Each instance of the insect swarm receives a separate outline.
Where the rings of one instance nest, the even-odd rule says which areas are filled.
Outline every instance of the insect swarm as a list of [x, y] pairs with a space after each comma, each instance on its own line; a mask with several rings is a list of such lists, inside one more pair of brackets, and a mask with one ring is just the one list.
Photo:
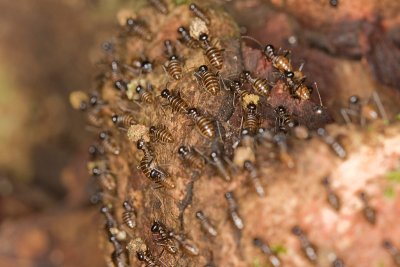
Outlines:
[[[266, 59], [261, 51], [255, 51], [242, 42], [236, 25], [215, 6], [196, 2], [212, 20], [207, 32], [207, 43], [191, 32], [194, 14], [189, 10], [189, 4], [176, 5], [168, 0], [169, 14], [162, 14], [149, 5], [131, 15], [134, 20], [143, 20], [152, 34], [152, 41], [146, 41], [136, 33], [117, 36], [115, 41], [123, 47], [115, 50], [113, 58], [121, 62], [121, 75], [109, 75], [104, 84], [96, 90], [102, 112], [94, 114], [100, 121], [94, 133], [107, 132], [105, 139], [119, 148], [117, 156], [100, 138], [96, 143], [105, 150], [94, 159], [107, 161], [109, 166], [106, 170], [115, 175], [116, 189], [109, 193], [105, 188], [100, 188], [105, 199], [101, 201], [109, 207], [117, 225], [127, 232], [127, 240], [118, 242], [125, 246], [133, 239], [141, 238], [147, 247], [132, 253], [127, 266], [143, 265], [154, 266], [203, 266], [210, 261], [209, 253], [213, 253], [212, 261], [214, 266], [253, 266], [256, 252], [268, 262], [267, 254], [262, 255], [252, 242], [253, 237], [286, 247], [289, 254], [281, 255], [274, 245], [270, 249], [280, 258], [282, 267], [294, 265], [292, 257], [298, 259], [301, 266], [310, 266], [305, 257], [296, 257], [292, 254], [300, 254], [298, 239], [290, 234], [289, 228], [294, 224], [302, 225], [312, 241], [322, 245], [323, 228], [327, 226], [321, 222], [320, 214], [335, 216], [341, 226], [342, 209], [337, 214], [323, 201], [309, 206], [310, 198], [325, 197], [326, 192], [320, 181], [322, 174], [331, 173], [336, 182], [351, 181], [350, 173], [342, 171], [357, 156], [358, 147], [340, 139], [346, 126], [326, 126], [327, 119], [313, 115], [313, 108], [318, 104], [311, 98], [303, 102], [289, 95], [298, 91], [289, 86], [283, 71], [289, 66], [295, 77], [290, 79], [297, 86], [302, 79], [290, 65], [284, 65], [286, 57], [274, 50], [274, 56], [281, 57], [274, 64]], [[124, 224], [122, 203], [128, 199], [134, 199], [136, 226], [132, 229]], [[166, 71], [167, 54], [176, 55], [184, 67], [180, 79], [176, 79]], [[244, 136], [251, 144], [252, 158], [237, 165], [234, 159], [243, 144]], [[110, 117], [116, 115], [133, 114], [136, 124], [114, 125]], [[150, 231], [154, 219], [162, 222], [173, 235], [160, 238], [160, 233]], [[303, 126], [311, 132], [306, 139], [297, 139], [294, 135], [295, 126]], [[205, 64], [213, 76], [200, 78], [193, 73]], [[149, 130], [153, 126], [160, 130], [164, 125], [169, 133], [168, 138], [157, 136]], [[262, 198], [256, 194], [251, 180], [267, 186]], [[132, 59], [139, 59], [138, 71], [130, 71], [123, 66], [124, 62], [133, 68]], [[335, 158], [339, 147], [335, 142], [346, 148], [346, 157]], [[336, 228], [325, 235], [327, 239], [338, 240]], [[175, 246], [176, 253], [169, 253], [163, 239], [171, 240], [170, 249]], [[217, 94], [207, 93], [201, 85], [212, 85]], [[109, 256], [115, 249], [107, 238], [106, 250]], [[345, 251], [337, 250], [338, 254], [352, 267]], [[381, 210], [377, 209], [379, 213], [378, 225], [385, 223]], [[281, 106], [286, 109], [285, 114], [278, 114], [274, 109]], [[120, 90], [114, 90], [115, 80], [122, 80]], [[248, 70], [252, 79], [244, 78], [242, 70]], [[321, 261], [332, 263], [321, 251]], [[280, 76], [272, 79], [274, 71], [278, 71]], [[132, 92], [133, 98], [126, 98], [126, 92]], [[214, 48], [207, 56], [207, 45]], [[304, 52], [299, 45], [296, 55]], [[330, 101], [323, 99], [330, 111]], [[147, 55], [152, 60], [142, 59], [141, 55]], [[360, 178], [360, 184], [371, 185]], [[210, 225], [206, 226], [204, 217], [209, 219]], [[377, 162], [386, 162], [377, 155]], [[347, 190], [340, 186], [340, 195]], [[318, 135], [318, 128], [326, 129]], [[164, 144], [161, 139], [174, 142]], [[343, 194], [343, 208], [347, 205]], [[317, 226], [310, 227], [310, 219]], [[137, 149], [137, 140], [143, 140]], [[143, 68], [149, 61], [152, 66]], [[245, 137], [244, 130], [251, 133]], [[336, 151], [328, 151], [335, 146]], [[387, 260], [392, 260], [387, 252]]]

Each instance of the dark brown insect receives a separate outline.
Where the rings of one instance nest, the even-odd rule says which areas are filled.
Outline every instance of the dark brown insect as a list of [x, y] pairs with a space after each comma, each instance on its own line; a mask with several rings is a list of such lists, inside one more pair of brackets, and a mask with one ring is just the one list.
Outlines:
[[210, 25], [210, 20], [209, 18], [203, 10], [195, 4], [193, 3], [192, 2], [189, 6], [189, 10], [196, 16], [206, 23], [206, 25]]
[[275, 131], [278, 132], [288, 133], [290, 129], [294, 128], [296, 126], [296, 122], [294, 121], [292, 117], [288, 112], [286, 108], [282, 106], [277, 106], [279, 107], [275, 108], [276, 117], [275, 122]]
[[216, 129], [214, 123], [209, 117], [199, 114], [199, 113], [196, 108], [190, 108], [187, 113], [190, 118], [192, 119], [200, 133], [205, 137], [211, 139], [216, 136]]
[[390, 253], [396, 266], [400, 266], [400, 250], [394, 246], [394, 244], [389, 240], [385, 239], [382, 244], [385, 249]]
[[88, 151], [89, 155], [92, 160], [96, 159], [104, 155], [104, 150], [101, 146], [96, 143], [94, 144], [89, 146]]
[[317, 134], [322, 140], [324, 142], [331, 147], [331, 148], [335, 153], [338, 157], [343, 159], [346, 158], [347, 154], [346, 150], [345, 149], [335, 138], [328, 134], [327, 130], [323, 128], [319, 128], [318, 130], [317, 128]]
[[339, 210], [341, 206], [340, 200], [337, 194], [335, 194], [330, 185], [330, 182], [328, 177], [325, 177], [322, 181], [322, 183], [326, 189], [327, 193], [327, 200], [330, 205], [336, 210]]
[[104, 206], [101, 207], [100, 212], [105, 216], [106, 222], [106, 228], [109, 232], [109, 229], [117, 227], [117, 222], [114, 217], [111, 213], [110, 208], [104, 205]]
[[384, 107], [378, 94], [374, 92], [371, 98], [363, 101], [356, 95], [351, 96], [349, 99], [349, 104], [348, 108], [342, 108], [341, 113], [347, 124], [352, 122], [351, 118], [354, 119], [358, 119], [355, 121], [361, 125], [361, 126], [365, 126], [368, 121], [376, 121], [380, 116], [383, 120], [387, 120], [387, 116]]
[[148, 59], [144, 56], [140, 57], [142, 58], [137, 58], [132, 60], [130, 65], [124, 64], [125, 68], [137, 75], [143, 74], [147, 74], [152, 72], [153, 70], [153, 63]]
[[267, 242], [263, 242], [262, 240], [258, 238], [254, 238], [253, 243], [256, 247], [260, 248], [264, 255], [265, 254], [268, 258], [268, 260], [271, 266], [273, 267], [277, 267], [281, 266], [281, 261], [278, 257], [271, 249], [268, 243]]
[[345, 267], [345, 265], [342, 259], [336, 257], [332, 262], [331, 265], [333, 267]]
[[130, 200], [127, 200], [123, 202], [124, 213], [123, 211], [122, 215], [122, 219], [123, 221], [130, 229], [134, 229], [136, 226], [136, 213], [132, 203]]
[[251, 161], [247, 160], [244, 163], [244, 169], [248, 172], [252, 182], [256, 190], [257, 194], [261, 197], [265, 197], [265, 194], [264, 189], [259, 178], [257, 169]]
[[166, 178], [170, 177], [169, 173], [157, 166], [157, 167], [151, 170], [149, 178], [155, 183], [167, 189], [173, 189], [175, 188], [175, 184], [174, 184]]
[[92, 126], [96, 127], [100, 127], [103, 125], [104, 121], [102, 117], [101, 118], [100, 113], [98, 109], [90, 109], [92, 110], [87, 110], [87, 122]]
[[242, 230], [244, 228], [244, 224], [243, 221], [240, 216], [239, 216], [237, 203], [234, 197], [233, 192], [226, 192], [225, 195], [226, 200], [227, 198], [229, 209], [229, 213], [232, 220], [235, 226], [238, 230]]
[[136, 88], [136, 92], [138, 93], [140, 97], [140, 101], [150, 104], [152, 104], [154, 100], [153, 95], [150, 91], [144, 90], [146, 89], [142, 87], [144, 86], [138, 85]]
[[120, 79], [119, 79], [115, 81], [114, 84], [115, 89], [119, 90], [122, 94], [126, 93], [128, 89], [128, 85], [127, 84], [124, 80]]
[[220, 84], [219, 80], [215, 74], [209, 70], [207, 66], [205, 65], [201, 65], [195, 73], [200, 79], [206, 91], [213, 95], [217, 95], [220, 91]]
[[137, 123], [133, 115], [129, 114], [124, 114], [120, 115], [114, 114], [112, 117], [112, 122], [116, 125], [121, 127], [128, 128], [132, 125], [138, 124]]
[[168, 7], [167, 3], [163, 0], [148, 0], [148, 1], [156, 10], [165, 15], [169, 13]]
[[294, 226], [292, 229], [292, 233], [298, 237], [301, 243], [302, 250], [309, 261], [315, 263], [317, 260], [317, 252], [316, 248], [308, 239], [305, 235], [302, 230], [299, 226]]
[[363, 214], [365, 218], [370, 224], [374, 225], [376, 222], [376, 210], [372, 207], [369, 205], [369, 201], [368, 197], [365, 192], [361, 192], [360, 195], [360, 197], [364, 205], [363, 210]]
[[136, 254], [138, 260], [145, 263], [146, 265], [146, 267], [159, 267], [158, 263], [157, 265], [157, 261], [155, 258], [147, 248], [145, 251], [137, 251]]
[[199, 255], [199, 250], [195, 244], [190, 240], [186, 239], [183, 235], [177, 235], [173, 230], [167, 229], [165, 225], [158, 221], [155, 221], [152, 226], [151, 230], [153, 234], [157, 234], [159, 236], [154, 240], [157, 242], [165, 242], [169, 240], [178, 242], [180, 246], [184, 249], [185, 252], [193, 256], [195, 256]]
[[120, 151], [120, 148], [110, 136], [108, 132], [104, 131], [102, 131], [101, 133], [100, 131], [99, 137], [104, 148], [106, 152], [111, 153], [115, 155], [119, 155]]
[[225, 165], [225, 160], [215, 151], [214, 151], [210, 154], [211, 164], [214, 165], [217, 170], [219, 174], [224, 180], [229, 182], [230, 181], [232, 180], [231, 176], [228, 170]]
[[270, 90], [271, 90], [266, 79], [260, 78], [254, 78], [249, 71], [243, 71], [242, 75], [242, 79], [246, 80], [258, 94], [262, 95], [268, 98], [270, 94]]
[[175, 52], [175, 49], [170, 40], [166, 40], [164, 43], [165, 47], [165, 52], [167, 56], [168, 60], [165, 64], [165, 67], [167, 72], [172, 78], [176, 80], [180, 80], [182, 77], [183, 71], [182, 67], [181, 62]]
[[257, 112], [257, 106], [253, 103], [249, 103], [251, 104], [248, 104], [246, 109], [243, 121], [243, 129], [249, 131], [247, 132], [251, 135], [257, 134], [256, 133], [259, 127], [260, 121], [259, 116]]
[[99, 166], [94, 166], [92, 169], [92, 174], [93, 176], [98, 178], [100, 183], [101, 187], [109, 191], [114, 191], [116, 188], [116, 181], [115, 177], [112, 173], [107, 170], [104, 170], [98, 167]]
[[243, 101], [247, 96], [251, 95], [250, 92], [243, 88], [243, 84], [238, 80], [236, 80], [230, 83], [230, 87], [231, 91], [238, 95], [241, 101], [243, 102]]
[[176, 254], [178, 250], [176, 244], [172, 238], [170, 231], [166, 227], [164, 224], [158, 221], [154, 221], [152, 226], [151, 227], [151, 231], [153, 234], [154, 240], [157, 244], [161, 245], [166, 248], [168, 252], [172, 254]]
[[181, 26], [177, 30], [181, 37], [179, 40], [188, 47], [193, 49], [194, 48], [199, 48], [200, 46], [197, 40], [191, 37], [189, 33], [185, 27]]
[[279, 150], [279, 154], [280, 160], [284, 163], [285, 163], [288, 168], [293, 168], [295, 165], [294, 161], [292, 157], [289, 153], [287, 138], [286, 134], [282, 132], [279, 132], [273, 136], [273, 142], [278, 146]]
[[169, 143], [173, 143], [174, 141], [174, 139], [172, 135], [166, 127], [164, 126], [159, 127], [151, 126], [149, 129], [150, 139], [151, 137], [152, 142], [156, 142]]
[[224, 60], [223, 55], [222, 56], [223, 49], [219, 49], [216, 47], [210, 44], [208, 35], [204, 33], [200, 34], [199, 39], [201, 41], [204, 52], [211, 65], [216, 69], [218, 70], [222, 69]]
[[264, 49], [264, 55], [267, 59], [268, 61], [272, 62], [272, 65], [282, 73], [288, 72], [292, 72], [293, 68], [289, 60], [286, 56], [280, 55], [279, 56], [275, 54], [275, 48], [271, 45], [266, 45]]
[[151, 41], [152, 39], [152, 34], [148, 28], [143, 21], [136, 20], [132, 18], [128, 18], [126, 22], [126, 26], [129, 34], [133, 34], [146, 41]]
[[295, 74], [292, 72], [286, 72], [285, 74], [286, 80], [288, 85], [291, 90], [291, 94], [298, 98], [302, 100], [308, 100], [312, 97], [311, 96], [312, 89], [311, 89], [305, 85], [304, 84], [302, 81], [295, 81]]
[[207, 233], [212, 236], [214, 237], [217, 236], [218, 233], [214, 226], [211, 224], [209, 220], [201, 210], [197, 211], [195, 215], [198, 220], [200, 221], [202, 229]]
[[146, 143], [143, 139], [139, 139], [137, 142], [137, 147], [138, 149], [143, 151], [144, 155], [148, 156], [149, 157], [153, 157], [154, 150], [152, 146], [147, 142]]
[[168, 100], [169, 104], [171, 107], [173, 112], [177, 112], [183, 114], [188, 114], [189, 106], [181, 97], [179, 93], [177, 94], [171, 94], [171, 93], [168, 89], [164, 89], [161, 93], [161, 97], [162, 97]]
[[114, 247], [114, 251], [112, 252], [111, 257], [115, 267], [123, 267], [127, 266], [128, 261], [125, 252], [124, 254], [124, 249], [122, 245], [117, 239], [115, 235], [111, 235], [109, 239], [111, 243], [112, 243]]
[[182, 157], [183, 160], [188, 163], [188, 165], [195, 169], [200, 171], [204, 168], [205, 164], [205, 161], [203, 157], [198, 153], [192, 149], [189, 149], [189, 148], [185, 146], [181, 146], [178, 150], [178, 154]]

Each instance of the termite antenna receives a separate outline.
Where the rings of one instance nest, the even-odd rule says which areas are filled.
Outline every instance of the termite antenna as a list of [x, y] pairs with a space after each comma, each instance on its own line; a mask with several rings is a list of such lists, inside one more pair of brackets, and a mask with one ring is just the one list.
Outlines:
[[322, 105], [323, 107], [322, 100], [318, 87], [317, 82], [314, 82], [314, 84], [316, 88], [320, 103], [321, 107]]
[[263, 47], [261, 43], [259, 41], [252, 37], [248, 36], [241, 36], [241, 38], [246, 39], [252, 40], [254, 42], [259, 46], [262, 51]]

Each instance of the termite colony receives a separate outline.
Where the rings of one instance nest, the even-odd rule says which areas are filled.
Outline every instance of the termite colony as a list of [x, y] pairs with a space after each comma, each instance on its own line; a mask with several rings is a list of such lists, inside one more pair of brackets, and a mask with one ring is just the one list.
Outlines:
[[[261, 251], [269, 266], [284, 266], [284, 262], [260, 233], [264, 230], [253, 231], [253, 236], [246, 235], [246, 218], [241, 208], [241, 201], [258, 201], [268, 195], [268, 186], [272, 181], [266, 179], [263, 171], [271, 166], [293, 169], [297, 164], [292, 152], [296, 144], [316, 138], [342, 161], [349, 155], [341, 142], [329, 133], [325, 126], [331, 119], [321, 101], [313, 102], [319, 95], [317, 85], [292, 65], [289, 56], [268, 44], [257, 50], [249, 48], [246, 40], [239, 35], [238, 28], [226, 14], [210, 5], [191, 4], [176, 6], [163, 0], [151, 1], [136, 14], [123, 17], [116, 37], [103, 45], [104, 55], [101, 61], [101, 75], [97, 76], [93, 89], [88, 92], [77, 91], [71, 94], [71, 104], [87, 117], [88, 129], [95, 133], [96, 138], [89, 150], [91, 159], [87, 167], [100, 186], [97, 196], [101, 206], [107, 238], [105, 249], [108, 253], [109, 266], [235, 266], [227, 260], [231, 255], [216, 254], [216, 249], [224, 250], [224, 246], [236, 246], [249, 241], [254, 251]], [[318, 261], [318, 249], [298, 225], [294, 224], [291, 230], [308, 260], [314, 264]], [[358, 98], [352, 97], [349, 107], [342, 110], [347, 122], [352, 123], [361, 118], [374, 119], [378, 116], [362, 106]], [[337, 211], [342, 205], [327, 177], [320, 186], [326, 188], [328, 203]], [[375, 224], [376, 214], [365, 193], [359, 195], [365, 206], [363, 212], [368, 222]], [[384, 246], [397, 261], [400, 254], [392, 243], [386, 239]], [[221, 232], [231, 232], [234, 245], [220, 242]], [[329, 259], [331, 266], [345, 266], [339, 255]], [[258, 63], [245, 58], [248, 50], [259, 55]], [[242, 255], [239, 267], [253, 259]], [[266, 67], [261, 71], [256, 65], [261, 62]]]

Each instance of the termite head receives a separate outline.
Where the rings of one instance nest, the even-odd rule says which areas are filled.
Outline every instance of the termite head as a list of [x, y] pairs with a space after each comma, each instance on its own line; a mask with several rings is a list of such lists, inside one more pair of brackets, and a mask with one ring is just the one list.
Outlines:
[[149, 133], [151, 134], [155, 134], [157, 130], [155, 126], [151, 126], [149, 129]]
[[178, 33], [183, 34], [187, 33], [187, 30], [182, 26], [181, 26], [177, 29]]
[[141, 150], [145, 147], [145, 141], [143, 139], [139, 139], [137, 142], [137, 148]]
[[179, 58], [175, 55], [171, 55], [173, 56], [170, 56], [169, 60], [176, 60]]
[[111, 116], [113, 117], [111, 118], [113, 123], [116, 124], [118, 123], [118, 118], [119, 116], [115, 114]]
[[190, 108], [188, 111], [188, 115], [191, 116], [195, 117], [196, 116], [199, 114], [196, 108]]
[[132, 18], [128, 18], [126, 21], [126, 25], [129, 27], [135, 27], [133, 26], [137, 25], [137, 21]]
[[167, 98], [171, 95], [169, 90], [168, 89], [164, 89], [161, 93], [161, 97], [166, 98]]
[[105, 205], [100, 208], [100, 212], [104, 214], [107, 213], [111, 212], [110, 211], [110, 209], [106, 206]]
[[199, 73], [203, 73], [207, 71], [208, 71], [208, 67], [206, 65], [201, 65], [198, 69], [198, 71]]
[[266, 55], [269, 60], [270, 60], [272, 54], [273, 55], [275, 51], [275, 50], [274, 46], [273, 46], [269, 44], [265, 46], [264, 51], [265, 57]]
[[93, 106], [97, 105], [99, 101], [99, 99], [97, 95], [91, 95], [90, 99], [89, 100], [90, 105]]
[[257, 108], [257, 106], [253, 103], [251, 103], [247, 105], [247, 107], [248, 111], [253, 112], [255, 112]]
[[197, 9], [197, 5], [193, 3], [189, 5], [189, 10], [193, 11]]
[[349, 98], [349, 103], [352, 104], [358, 104], [360, 99], [359, 98], [357, 95], [354, 95]]
[[132, 206], [129, 201], [124, 201], [122, 207], [123, 205], [123, 208], [127, 210], [131, 210], [132, 208]]
[[319, 115], [323, 114], [324, 110], [324, 107], [320, 105], [316, 105], [318, 106], [313, 107], [313, 110], [315, 114]]
[[277, 106], [279, 107], [275, 108], [275, 112], [279, 115], [282, 115], [286, 113], [286, 108], [283, 106]]
[[145, 73], [148, 73], [152, 71], [153, 67], [153, 66], [152, 62], [151, 62], [147, 60], [146, 60], [142, 62], [141, 63], [141, 67]]
[[208, 41], [208, 35], [205, 33], [201, 33], [199, 36], [199, 40], [202, 41]]
[[136, 90], [137, 93], [139, 93], [143, 91], [145, 89], [140, 85], [138, 85], [135, 90]]
[[128, 90], [128, 87], [125, 81], [121, 80], [117, 80], [116, 82], [115, 80], [114, 87], [117, 89], [121, 91], [125, 91]]
[[156, 233], [160, 231], [162, 228], [161, 223], [157, 221], [154, 221], [151, 227], [151, 231], [152, 233]]
[[182, 156], [184, 156], [188, 154], [189, 153], [189, 149], [185, 146], [180, 146], [178, 150], [178, 154]]
[[105, 140], [109, 138], [109, 133], [106, 132], [106, 131], [102, 131], [99, 133], [99, 137], [101, 140]]
[[155, 169], [152, 169], [150, 173], [150, 177], [153, 179], [157, 179], [161, 177], [162, 175], [163, 174], [159, 171]]
[[294, 72], [290, 71], [285, 71], [285, 74], [284, 74], [286, 78], [293, 79], [295, 75], [294, 76]]
[[250, 71], [244, 70], [246, 71], [243, 71], [241, 76], [243, 76], [241, 77], [247, 80], [251, 78], [251, 74]]
[[213, 158], [214, 162], [218, 157], [218, 153], [214, 151], [212, 152], [211, 152], [210, 156], [212, 160]]
[[241, 134], [243, 136], [248, 136], [250, 133], [248, 129], [242, 129]]
[[145, 256], [143, 251], [137, 251], [136, 255], [138, 260], [140, 261], [144, 261], [145, 260]]
[[195, 214], [196, 218], [200, 219], [204, 218], [204, 213], [201, 211], [197, 211]]
[[229, 200], [229, 199], [233, 199], [233, 193], [230, 191], [229, 191], [225, 193], [225, 198]]
[[95, 167], [93, 167], [91, 171], [93, 176], [99, 176], [101, 173], [100, 167], [99, 169], [96, 165]]
[[292, 229], [292, 233], [297, 236], [303, 235], [301, 234], [303, 233], [300, 227], [296, 225], [296, 227], [295, 225]]

